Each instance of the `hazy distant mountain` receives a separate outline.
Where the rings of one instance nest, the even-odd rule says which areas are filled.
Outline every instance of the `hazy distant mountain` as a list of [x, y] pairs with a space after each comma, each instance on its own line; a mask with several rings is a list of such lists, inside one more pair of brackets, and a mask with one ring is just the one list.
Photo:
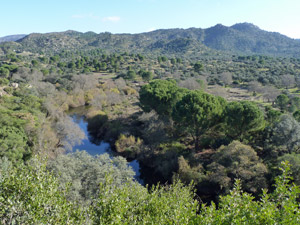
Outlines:
[[16, 41], [26, 36], [27, 35], [21, 34], [17, 34], [19, 35], [12, 35], [1, 37], [0, 38], [0, 43], [3, 42]]
[[58, 52], [62, 50], [77, 50], [99, 48], [109, 51], [123, 51], [139, 53], [174, 55], [179, 55], [183, 57], [196, 57], [204, 55], [214, 55], [222, 53], [244, 55], [258, 54], [276, 56], [300, 57], [300, 41], [296, 40], [275, 32], [267, 32], [252, 24], [248, 23], [240, 23], [229, 27], [219, 24], [213, 27], [205, 29], [198, 28], [180, 29], [162, 29], [146, 33], [134, 34], [112, 34], [107, 32], [98, 34], [91, 32], [84, 33], [73, 31], [69, 31], [56, 33], [38, 34], [34, 33], [24, 37], [18, 41], [24, 50], [50, 52]]
[[206, 36], [204, 41], [205, 45], [211, 48], [228, 51], [235, 53], [242, 54], [262, 54], [278, 56], [300, 56], [300, 44], [295, 40], [281, 34], [274, 32], [269, 32], [262, 30], [256, 26], [252, 24], [246, 23], [239, 23], [241, 24], [236, 24], [230, 27], [219, 25], [209, 28], [205, 30]]

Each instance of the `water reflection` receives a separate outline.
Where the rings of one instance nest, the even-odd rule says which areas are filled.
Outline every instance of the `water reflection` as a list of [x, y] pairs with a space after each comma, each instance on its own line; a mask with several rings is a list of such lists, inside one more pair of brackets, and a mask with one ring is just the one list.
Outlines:
[[[73, 148], [74, 151], [78, 149], [79, 150], [84, 150], [88, 153], [94, 156], [94, 155], [107, 153], [112, 157], [117, 155], [116, 153], [111, 150], [110, 145], [109, 143], [99, 140], [98, 140], [89, 134], [88, 129], [88, 123], [85, 119], [83, 115], [77, 114], [73, 114], [71, 115], [70, 115], [72, 119], [81, 129], [85, 134], [87, 138], [88, 139], [84, 139], [80, 145], [75, 145]], [[135, 178], [139, 183], [144, 184], [143, 180], [140, 177], [140, 166], [138, 161], [137, 160], [133, 160], [133, 161], [127, 163], [132, 167], [132, 168], [136, 174]]]

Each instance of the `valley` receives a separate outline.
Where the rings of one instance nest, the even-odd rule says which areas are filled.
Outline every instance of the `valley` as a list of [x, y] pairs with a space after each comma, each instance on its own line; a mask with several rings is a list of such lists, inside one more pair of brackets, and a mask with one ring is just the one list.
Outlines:
[[[58, 33], [30, 34], [12, 42], [0, 43], [0, 187], [4, 190], [0, 195], [0, 221], [7, 225], [10, 217], [16, 222], [47, 223], [51, 219], [57, 224], [215, 224], [219, 221], [225, 221], [229, 212], [243, 218], [242, 211], [247, 212], [247, 221], [258, 219], [260, 224], [288, 218], [294, 221], [299, 219], [299, 197], [300, 123], [300, 43], [281, 34], [264, 31], [252, 24], [244, 23], [227, 27], [219, 24], [211, 28], [169, 29], [137, 34], [120, 34], [67, 31]], [[283, 200], [281, 193], [289, 197]], [[20, 208], [13, 210], [20, 203]]]

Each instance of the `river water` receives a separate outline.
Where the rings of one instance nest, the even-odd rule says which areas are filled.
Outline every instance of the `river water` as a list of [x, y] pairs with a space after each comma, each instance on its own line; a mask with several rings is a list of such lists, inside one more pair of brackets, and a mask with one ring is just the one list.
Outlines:
[[[84, 139], [80, 145], [76, 145], [73, 147], [73, 151], [78, 150], [84, 150], [91, 155], [95, 156], [96, 155], [107, 153], [108, 154], [112, 157], [117, 156], [117, 153], [113, 152], [110, 147], [110, 144], [106, 142], [102, 141], [92, 142], [93, 139], [89, 133], [87, 127], [88, 127], [88, 123], [84, 116], [83, 116], [79, 114], [70, 114], [70, 115], [72, 119], [80, 128], [85, 134], [87, 138], [88, 139]], [[138, 161], [136, 160], [132, 160], [134, 161], [128, 162], [129, 166], [131, 166], [136, 175], [134, 177], [139, 183], [144, 184], [144, 180], [140, 178], [141, 173], [140, 172], [140, 165]]]

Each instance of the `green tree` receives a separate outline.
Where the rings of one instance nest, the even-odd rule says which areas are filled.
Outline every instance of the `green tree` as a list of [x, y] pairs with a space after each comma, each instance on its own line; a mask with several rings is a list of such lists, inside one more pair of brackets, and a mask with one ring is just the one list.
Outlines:
[[0, 68], [0, 77], [7, 78], [9, 77], [10, 72], [7, 68], [1, 67]]
[[261, 188], [267, 187], [267, 184], [265, 176], [268, 171], [266, 166], [262, 163], [254, 150], [249, 146], [243, 144], [238, 141], [234, 141], [227, 146], [221, 146], [213, 157], [213, 162], [208, 166], [209, 176], [209, 180], [219, 185], [219, 188], [223, 191], [228, 192], [232, 188], [234, 183], [234, 179], [241, 179], [243, 189], [249, 192], [256, 193], [261, 191]]
[[141, 74], [141, 75], [143, 79], [143, 80], [148, 81], [149, 81], [153, 78], [153, 74], [149, 71], [143, 71]]
[[9, 80], [5, 78], [0, 78], [0, 83], [1, 87], [3, 85], [8, 85], [9, 84]]
[[0, 131], [0, 158], [5, 157], [9, 159], [14, 162], [21, 161], [25, 158], [26, 155], [30, 155], [30, 150], [27, 144], [27, 139], [28, 139], [23, 129], [21, 128], [14, 127], [8, 126], [1, 126]]
[[[28, 145], [28, 137], [24, 129], [26, 121], [15, 116], [11, 111], [2, 109], [0, 112], [0, 158], [7, 157], [10, 161], [14, 162], [20, 162], [23, 160], [27, 159], [27, 157], [31, 155], [31, 150]], [[8, 105], [6, 106], [10, 107], [10, 102], [11, 98], [8, 98], [6, 103], [1, 105]], [[23, 107], [19, 98], [19, 107]], [[15, 104], [13, 102], [12, 107], [15, 107]], [[13, 100], [17, 100], [15, 97]]]
[[38, 66], [38, 64], [39, 64], [37, 60], [33, 59], [32, 62], [31, 62], [34, 67]]
[[271, 140], [269, 140], [270, 144], [269, 148], [274, 149], [271, 151], [276, 151], [279, 156], [285, 153], [299, 152], [300, 148], [300, 125], [292, 116], [285, 114], [280, 117], [280, 118], [278, 122], [273, 126], [270, 136], [271, 136]]
[[194, 71], [198, 73], [200, 73], [203, 69], [204, 68], [203, 64], [202, 64], [199, 62], [198, 62], [194, 64]]
[[134, 80], [136, 78], [136, 74], [135, 71], [131, 70], [129, 70], [126, 74], [125, 78], [124, 76], [125, 79]]
[[298, 110], [293, 113], [293, 117], [299, 122], [300, 122], [300, 110]]
[[282, 111], [287, 109], [287, 106], [289, 102], [289, 100], [288, 96], [284, 94], [279, 94], [281, 95], [278, 95], [275, 101], [276, 104]]
[[56, 63], [60, 60], [60, 56], [58, 55], [53, 55], [55, 56], [51, 56], [50, 59], [50, 63]]
[[188, 92], [180, 101], [178, 101], [173, 109], [172, 116], [173, 120], [177, 122], [179, 126], [183, 127], [185, 131], [189, 133], [193, 138], [195, 146], [195, 150], [198, 151], [200, 147], [200, 138], [207, 130], [213, 126], [218, 122], [223, 111], [223, 103], [220, 102], [219, 98], [215, 97], [212, 95], [197, 90], [193, 90]]
[[162, 56], [161, 58], [162, 62], [165, 62], [169, 59], [165, 56]]
[[300, 97], [293, 97], [290, 102], [289, 111], [290, 112], [292, 113], [295, 112], [295, 111], [300, 109]]
[[41, 71], [43, 74], [45, 76], [49, 75], [49, 70], [47, 69], [42, 69]]
[[103, 61], [100, 65], [100, 70], [105, 71], [107, 68], [107, 64], [104, 62]]
[[265, 108], [266, 120], [271, 124], [272, 124], [277, 121], [278, 121], [280, 117], [283, 114], [278, 110], [274, 109], [270, 106], [266, 106]]
[[68, 63], [68, 68], [73, 69], [77, 68], [76, 67], [76, 65], [74, 61]]
[[231, 102], [226, 105], [224, 118], [225, 118], [227, 134], [230, 137], [234, 139], [238, 138], [243, 141], [248, 135], [254, 132], [264, 129], [265, 125], [264, 114], [255, 103], [247, 101], [243, 101], [239, 102]]
[[149, 83], [150, 84], [145, 85], [141, 88], [139, 93], [140, 95], [140, 102], [141, 106], [144, 111], [149, 112], [154, 109], [159, 115], [171, 116], [172, 110], [172, 108], [176, 103], [182, 96], [185, 91], [184, 89], [179, 88], [174, 80], [154, 80]]

